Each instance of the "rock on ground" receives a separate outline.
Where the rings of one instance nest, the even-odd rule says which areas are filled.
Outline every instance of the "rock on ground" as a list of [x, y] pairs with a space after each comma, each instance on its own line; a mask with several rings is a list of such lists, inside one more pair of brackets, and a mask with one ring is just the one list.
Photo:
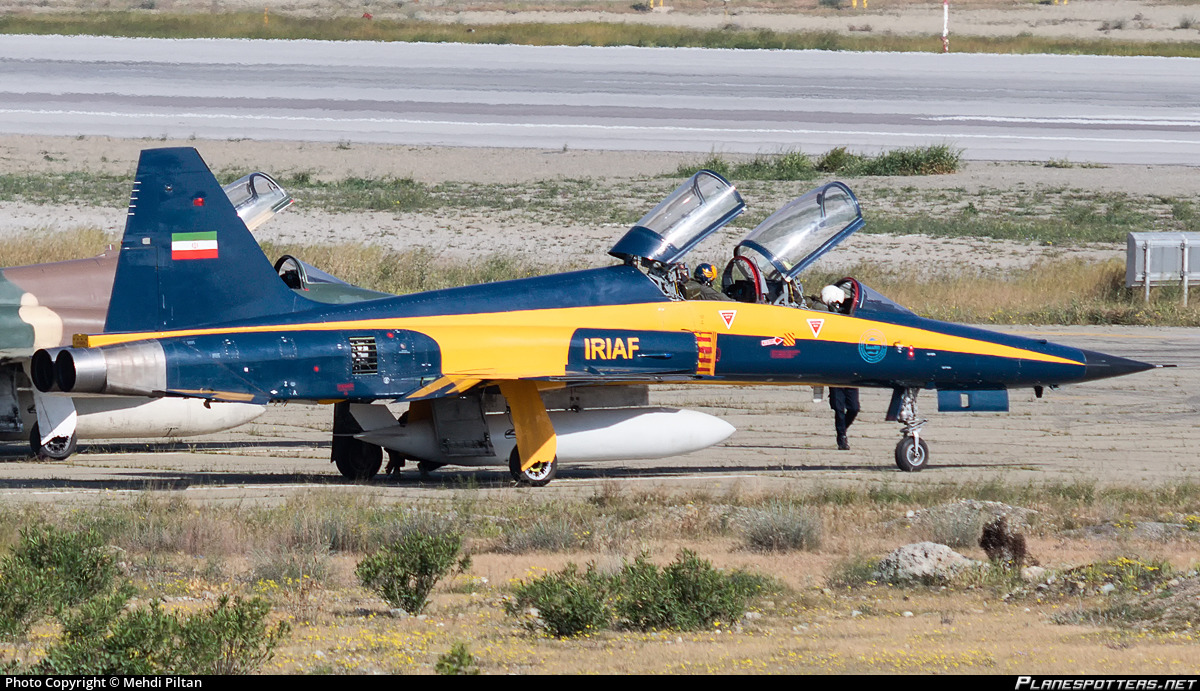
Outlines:
[[966, 569], [980, 563], [956, 552], [946, 545], [930, 542], [921, 542], [903, 546], [884, 557], [875, 569], [878, 580], [895, 583], [912, 582], [944, 582], [950, 580]]

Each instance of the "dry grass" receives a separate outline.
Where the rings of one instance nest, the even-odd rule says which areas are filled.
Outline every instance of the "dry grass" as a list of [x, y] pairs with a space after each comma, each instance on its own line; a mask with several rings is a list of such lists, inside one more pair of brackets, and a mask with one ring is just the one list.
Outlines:
[[[733, 25], [711, 30], [623, 23], [587, 22], [567, 24], [539, 23], [485, 25], [380, 19], [368, 22], [357, 17], [315, 18], [273, 13], [266, 26], [259, 12], [225, 13], [218, 14], [122, 11], [114, 12], [27, 14], [11, 14], [0, 18], [0, 33], [113, 35], [130, 37], [293, 39], [481, 43], [539, 45], [678, 47], [753, 49], [810, 49], [860, 51], [942, 52], [940, 36], [905, 36], [881, 33], [845, 35], [834, 32], [782, 32], [740, 28]], [[998, 37], [954, 36], [955, 53], [1042, 53], [1200, 57], [1200, 46], [1193, 42], [1138, 42], [1102, 38], [1090, 40], [1023, 35]]]
[[[964, 272], [937, 275], [917, 280], [897, 269], [876, 265], [859, 265], [838, 275], [852, 275], [918, 314], [945, 321], [989, 324], [1083, 324], [1200, 326], [1200, 307], [1194, 299], [1186, 309], [1179, 304], [1179, 288], [1170, 285], [1153, 289], [1151, 303], [1144, 303], [1140, 289], [1129, 289], [1124, 286], [1125, 268], [1120, 259], [1097, 263], [1068, 258], [1064, 260], [1044, 260], [1027, 268], [1004, 272]], [[810, 276], [807, 282], [812, 285], [824, 285]], [[814, 277], [823, 280], [837, 279], [831, 275]]]
[[[829, 673], [1184, 673], [1200, 664], [1200, 649], [1187, 627], [1153, 633], [1123, 630], [1118, 620], [1064, 616], [1073, 608], [1092, 608], [1106, 602], [1098, 594], [1066, 599], [1028, 595], [1005, 601], [1006, 591], [986, 582], [971, 590], [885, 587], [862, 583], [822, 590], [845, 563], [879, 556], [918, 537], [919, 527], [904, 525], [904, 513], [961, 498], [1004, 499], [1044, 513], [1029, 541], [1029, 550], [1050, 568], [1063, 569], [1111, 560], [1114, 554], [1140, 555], [1146, 563], [1170, 563], [1178, 571], [1194, 567], [1195, 532], [1167, 541], [1080, 538], [1070, 527], [1124, 517], [1200, 522], [1200, 487], [1178, 485], [1131, 489], [1080, 484], [1039, 486], [979, 483], [920, 487], [900, 491], [816, 488], [802, 494], [673, 495], [607, 485], [590, 498], [544, 500], [530, 494], [483, 498], [466, 489], [405, 506], [383, 506], [370, 488], [309, 493], [272, 508], [202, 505], [148, 494], [90, 509], [70, 510], [49, 505], [3, 515], [13, 529], [38, 521], [99, 526], [121, 547], [145, 598], [167, 596], [169, 609], [198, 608], [223, 593], [263, 594], [296, 627], [268, 671], [341, 673], [428, 672], [456, 641], [466, 641], [484, 673], [824, 672]], [[559, 642], [519, 631], [500, 605], [512, 581], [590, 561], [609, 571], [645, 549], [657, 564], [667, 564], [681, 548], [692, 549], [721, 569], [741, 569], [770, 576], [783, 583], [785, 590], [756, 598], [748, 618], [696, 633], [605, 633]], [[435, 589], [427, 619], [390, 617], [387, 605], [354, 583], [353, 567], [384, 528], [435, 515], [465, 531], [473, 558], [470, 573], [447, 580]], [[742, 536], [715, 518], [800, 501], [826, 525], [820, 547], [807, 552], [755, 553], [741, 548]], [[569, 516], [623, 537], [621, 554], [590, 546], [523, 554], [478, 551], [495, 543], [504, 526], [525, 524], [547, 516]], [[323, 554], [319, 577], [296, 583], [295, 554]], [[967, 557], [984, 558], [978, 547], [962, 547]], [[342, 548], [322, 549], [333, 534]]]
[[[1088, 324], [1200, 326], [1200, 300], [1185, 308], [1179, 304], [1179, 288], [1170, 285], [1152, 290], [1152, 303], [1144, 304], [1140, 290], [1124, 288], [1124, 267], [1119, 260], [1099, 263], [1070, 260], [1044, 260], [1026, 269], [1004, 272], [963, 272], [915, 278], [895, 268], [871, 264], [859, 265], [837, 276], [817, 274], [805, 277], [808, 285], [819, 285], [848, 273], [921, 315], [945, 321], [990, 324]], [[357, 285], [389, 293], [400, 294], [532, 276], [581, 268], [575, 265], [545, 265], [521, 256], [495, 254], [481, 260], [467, 261], [439, 257], [425, 248], [401, 252], [370, 245], [302, 245], [263, 243], [268, 257], [290, 253]], [[102, 251], [112, 240], [95, 228], [70, 232], [46, 233], [0, 241], [0, 266], [14, 266], [92, 256]]]
[[0, 241], [0, 266], [10, 267], [69, 260], [94, 256], [104, 251], [115, 240], [98, 228], [82, 228], [70, 231], [60, 232], [36, 229], [19, 237], [6, 238]]

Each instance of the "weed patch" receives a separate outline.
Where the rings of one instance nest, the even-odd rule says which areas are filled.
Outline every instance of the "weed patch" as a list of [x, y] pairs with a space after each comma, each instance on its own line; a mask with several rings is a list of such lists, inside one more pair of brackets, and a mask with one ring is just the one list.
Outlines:
[[816, 550], [820, 548], [822, 532], [821, 518], [817, 512], [807, 507], [798, 507], [787, 503], [772, 502], [760, 509], [751, 510], [744, 519], [743, 540], [746, 548], [753, 551], [766, 552], [784, 552], [796, 550]]
[[798, 151], [789, 151], [773, 155], [759, 154], [750, 161], [735, 163], [715, 154], [697, 163], [681, 165], [674, 174], [681, 177], [689, 176], [701, 169], [709, 169], [737, 182], [752, 180], [775, 180], [788, 181], [813, 179], [820, 173], [848, 176], [904, 176], [949, 174], [957, 171], [961, 162], [961, 151], [945, 145], [896, 149], [873, 156], [850, 153], [844, 146], [831, 149], [814, 162], [809, 156]]
[[465, 642], [459, 641], [454, 643], [448, 652], [440, 656], [435, 665], [435, 671], [441, 675], [479, 675], [480, 671], [473, 656]]

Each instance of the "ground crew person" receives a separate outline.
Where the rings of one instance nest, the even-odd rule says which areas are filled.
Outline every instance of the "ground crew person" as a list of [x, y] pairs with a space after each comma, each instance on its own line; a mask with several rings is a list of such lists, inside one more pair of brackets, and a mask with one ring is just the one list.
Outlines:
[[[848, 438], [847, 434], [849, 426], [854, 422], [860, 410], [858, 388], [840, 387], [829, 387], [829, 403], [834, 413], [837, 446], [839, 450], [849, 450]], [[831, 312], [844, 313], [844, 302], [847, 296], [844, 290], [832, 285], [828, 285], [821, 290], [821, 300]]]

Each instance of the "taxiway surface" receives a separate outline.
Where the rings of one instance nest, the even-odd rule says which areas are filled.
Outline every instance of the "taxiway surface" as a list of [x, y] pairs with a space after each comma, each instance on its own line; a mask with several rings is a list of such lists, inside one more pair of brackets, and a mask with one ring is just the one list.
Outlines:
[[[739, 429], [727, 442], [688, 456], [638, 462], [573, 464], [561, 467], [558, 479], [541, 489], [513, 489], [504, 469], [442, 469], [423, 481], [411, 467], [395, 477], [380, 476], [367, 485], [384, 500], [401, 501], [416, 496], [448, 496], [446, 492], [468, 487], [490, 492], [594, 493], [610, 481], [629, 489], [695, 492], [782, 490], [841, 484], [856, 486], [980, 482], [1055, 483], [1087, 482], [1155, 485], [1194, 480], [1200, 453], [1200, 330], [1177, 328], [1089, 327], [1022, 327], [1003, 330], [1038, 335], [1067, 344], [1178, 367], [1048, 391], [1040, 401], [1029, 391], [1012, 391], [1010, 414], [938, 414], [933, 396], [922, 395], [922, 413], [932, 421], [923, 432], [931, 447], [931, 466], [922, 473], [900, 473], [891, 461], [899, 426], [882, 420], [889, 392], [863, 390], [863, 415], [851, 430], [852, 451], [836, 452], [830, 412], [826, 404], [812, 402], [810, 389], [798, 387], [665, 387], [652, 391], [654, 403], [688, 407], [722, 416]], [[315, 488], [348, 488], [328, 460], [329, 407], [296, 405], [274, 408], [258, 421], [238, 430], [173, 444], [91, 444], [79, 455], [64, 463], [32, 462], [18, 445], [4, 448], [0, 470], [0, 502], [90, 502], [107, 500], [147, 489], [175, 492], [198, 502], [272, 502]]]

